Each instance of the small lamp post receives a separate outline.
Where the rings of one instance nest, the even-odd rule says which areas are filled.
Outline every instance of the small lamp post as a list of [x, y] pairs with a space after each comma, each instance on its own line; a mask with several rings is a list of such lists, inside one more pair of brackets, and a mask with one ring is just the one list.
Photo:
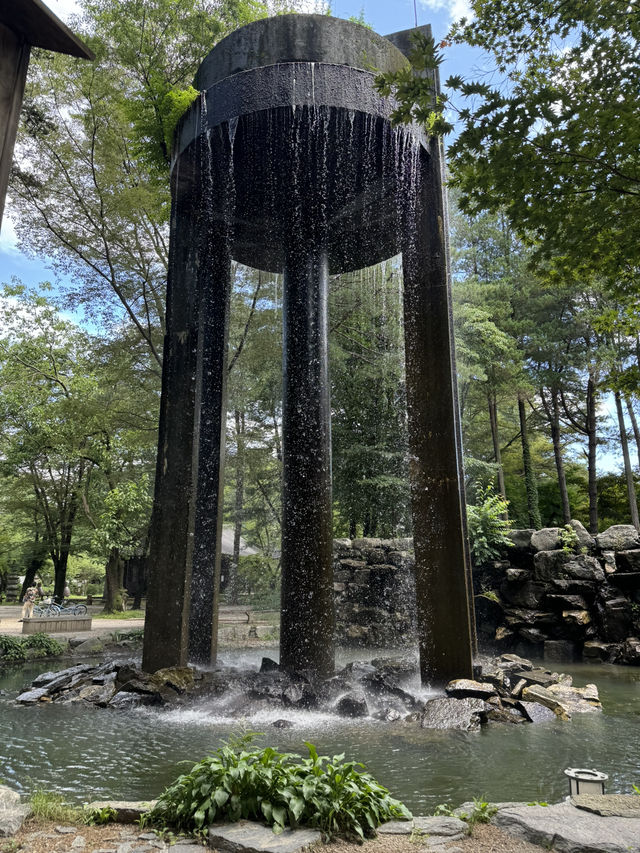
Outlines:
[[605, 782], [608, 778], [608, 775], [595, 769], [573, 768], [569, 768], [564, 771], [565, 775], [569, 777], [569, 788], [570, 796], [574, 796], [583, 794], [596, 795], [604, 795], [605, 791]]

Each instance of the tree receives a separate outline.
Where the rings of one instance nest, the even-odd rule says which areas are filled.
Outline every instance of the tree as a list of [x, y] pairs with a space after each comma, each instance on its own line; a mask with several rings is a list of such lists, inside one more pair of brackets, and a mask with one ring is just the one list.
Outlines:
[[572, 272], [583, 271], [616, 281], [633, 283], [640, 259], [637, 224], [640, 216], [640, 128], [636, 119], [637, 92], [640, 81], [640, 15], [635, 5], [619, 0], [479, 0], [471, 3], [476, 18], [454, 25], [451, 38], [485, 50], [496, 65], [498, 85], [452, 78], [447, 83], [467, 101], [459, 113], [462, 131], [449, 149], [454, 183], [460, 187], [464, 211], [504, 208], [517, 231], [534, 238], [536, 255]]

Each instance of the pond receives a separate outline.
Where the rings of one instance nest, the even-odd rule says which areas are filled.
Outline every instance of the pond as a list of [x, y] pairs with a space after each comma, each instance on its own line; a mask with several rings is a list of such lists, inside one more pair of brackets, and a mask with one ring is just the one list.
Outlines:
[[[369, 770], [416, 814], [430, 814], [437, 804], [447, 802], [456, 805], [477, 795], [493, 800], [557, 801], [567, 793], [566, 767], [594, 767], [609, 774], [607, 793], [630, 793], [632, 784], [640, 784], [640, 670], [630, 667], [577, 665], [561, 667], [574, 676], [574, 684], [597, 683], [604, 708], [604, 713], [577, 715], [569, 722], [556, 721], [527, 725], [491, 724], [478, 733], [423, 730], [412, 724], [340, 719], [321, 714], [278, 711], [259, 715], [245, 722], [217, 717], [211, 710], [192, 710], [115, 712], [72, 705], [15, 706], [11, 700], [44, 668], [42, 662], [0, 674], [0, 778], [22, 792], [40, 788], [62, 792], [68, 800], [80, 802], [96, 799], [149, 799], [243, 725], [247, 730], [267, 733], [259, 742], [306, 755], [304, 740], [312, 741], [324, 755], [345, 752], [348, 758], [364, 762]], [[221, 655], [222, 663], [258, 665], [263, 651], [251, 656], [228, 653]], [[294, 729], [273, 729], [274, 720], [284, 717], [295, 721]]]

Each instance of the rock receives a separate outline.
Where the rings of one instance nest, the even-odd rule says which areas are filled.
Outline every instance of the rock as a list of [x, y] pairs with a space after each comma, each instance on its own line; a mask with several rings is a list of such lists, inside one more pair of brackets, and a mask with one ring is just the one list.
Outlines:
[[621, 573], [640, 572], [640, 549], [635, 549], [631, 550], [623, 550], [616, 553], [615, 558], [616, 570]]
[[74, 655], [86, 655], [101, 654], [104, 650], [104, 644], [100, 638], [96, 637], [92, 637], [83, 641], [73, 649]]
[[610, 550], [602, 551], [601, 558], [605, 569], [605, 573], [608, 575], [616, 572], [617, 568], [615, 556], [615, 552]]
[[171, 667], [158, 670], [151, 676], [151, 682], [156, 685], [161, 686], [167, 686], [174, 690], [179, 694], [184, 694], [194, 686], [194, 670], [189, 667]]
[[599, 699], [598, 690], [596, 684], [588, 684], [584, 687], [574, 687], [564, 684], [555, 684], [547, 688], [547, 692], [559, 701], [566, 712], [569, 716], [575, 713], [586, 713], [603, 710]]
[[72, 849], [83, 849], [86, 845], [86, 840], [83, 836], [79, 835], [73, 840], [71, 845]]
[[531, 537], [531, 546], [536, 552], [545, 551], [552, 551], [561, 548], [561, 529], [556, 527], [554, 528], [543, 528], [534, 532]]
[[600, 611], [602, 623], [602, 638], [610, 642], [619, 642], [624, 640], [631, 633], [632, 621], [632, 615], [631, 604], [627, 598], [622, 597], [618, 597], [602, 602], [600, 607]]
[[295, 727], [295, 725], [292, 721], [285, 719], [278, 719], [272, 723], [274, 728], [281, 729], [289, 729]]
[[31, 806], [22, 803], [19, 794], [6, 786], [0, 784], [0, 837], [9, 837], [14, 835], [18, 832], [27, 816], [31, 813]]
[[604, 662], [610, 659], [612, 651], [612, 645], [600, 642], [592, 641], [584, 642], [582, 654], [585, 661]]
[[509, 539], [511, 540], [515, 549], [523, 551], [530, 550], [531, 548], [531, 542], [533, 534], [536, 533], [535, 529], [521, 529], [519, 530], [512, 530], [507, 534]]
[[55, 827], [55, 833], [62, 835], [75, 835], [77, 831], [77, 828], [73, 826], [64, 826], [60, 825]]
[[285, 688], [282, 694], [283, 703], [288, 707], [303, 708], [313, 708], [317, 706], [318, 702], [318, 696], [310, 684], [306, 682], [292, 684]]
[[521, 724], [527, 722], [527, 718], [515, 707], [492, 707], [488, 706], [486, 713], [486, 717], [488, 721], [503, 723]]
[[522, 692], [522, 700], [530, 702], [535, 702], [544, 706], [554, 712], [557, 717], [563, 720], [568, 720], [570, 717], [560, 700], [552, 694], [546, 688], [536, 685], [531, 685], [524, 688]]
[[567, 554], [561, 550], [553, 550], [549, 551], [541, 551], [535, 554], [534, 559], [534, 570], [533, 572], [534, 580], [541, 582], [548, 582], [561, 575], [562, 571], [567, 560]]
[[89, 812], [102, 810], [107, 808], [112, 809], [115, 813], [115, 820], [120, 823], [132, 824], [138, 822], [142, 815], [152, 810], [156, 804], [156, 800], [146, 801], [110, 801], [93, 801], [85, 806], [85, 811]]
[[396, 709], [392, 708], [384, 708], [377, 711], [373, 714], [374, 718], [380, 720], [389, 722], [393, 722], [397, 721], [401, 719], [403, 715]]
[[569, 523], [569, 526], [575, 531], [578, 542], [578, 546], [580, 550], [585, 549], [589, 552], [593, 551], [596, 546], [596, 539], [591, 535], [580, 521], [573, 518]]
[[562, 640], [547, 640], [544, 644], [544, 661], [564, 663], [573, 662], [576, 658], [576, 651], [574, 643]]
[[562, 618], [571, 628], [578, 629], [586, 628], [591, 622], [591, 616], [587, 610], [566, 610], [562, 612]]
[[434, 729], [458, 729], [466, 731], [474, 731], [480, 729], [481, 719], [485, 711], [484, 703], [481, 699], [473, 698], [456, 699], [447, 697], [448, 698], [435, 698], [427, 702], [420, 722], [421, 728]]
[[498, 668], [506, 672], [512, 673], [518, 670], [523, 671], [529, 671], [533, 670], [533, 664], [528, 660], [515, 654], [509, 654], [503, 654], [496, 658], [492, 659], [491, 663]]
[[578, 555], [573, 557], [564, 564], [564, 573], [571, 578], [578, 580], [584, 580], [599, 583], [603, 582], [605, 577], [604, 572], [600, 563], [595, 557], [584, 555]]
[[[546, 588], [544, 584], [528, 579], [523, 583], [516, 585], [512, 584], [503, 586], [502, 591], [503, 598], [509, 603], [521, 607], [534, 609], [539, 606], [545, 594]], [[515, 569], [511, 571], [523, 571]]]
[[633, 525], [614, 525], [596, 536], [596, 540], [598, 547], [601, 551], [607, 550], [616, 551], [632, 550], [640, 547], [640, 535]]
[[506, 571], [506, 579], [508, 583], [517, 584], [523, 583], [530, 578], [530, 574], [527, 570], [519, 568], [510, 567]]
[[603, 818], [576, 808], [568, 802], [549, 806], [519, 806], [500, 809], [492, 820], [495, 825], [525, 841], [550, 849], [560, 850], [566, 853], [640, 853], [640, 820], [632, 818]]
[[414, 675], [418, 672], [418, 664], [416, 658], [406, 657], [401, 658], [378, 658], [372, 659], [371, 664], [379, 671], [387, 677], [392, 676], [400, 682]]
[[209, 832], [209, 846], [225, 853], [295, 853], [321, 841], [321, 833], [315, 830], [301, 829], [296, 830], [286, 829], [277, 836], [271, 828], [258, 823], [242, 820], [237, 823], [210, 827]]
[[518, 679], [511, 690], [511, 696], [518, 698], [521, 694], [523, 689], [528, 685], [525, 679]]
[[628, 665], [640, 666], [640, 639], [636, 637], [628, 637], [621, 646], [616, 656], [616, 662]]
[[640, 800], [637, 795], [582, 794], [572, 796], [571, 801], [577, 808], [608, 817], [623, 817], [640, 818]]
[[23, 704], [34, 704], [48, 696], [48, 691], [47, 687], [40, 688], [29, 690], [21, 694], [16, 698], [16, 702]]
[[496, 687], [491, 683], [475, 681], [470, 679], [456, 679], [449, 682], [445, 688], [447, 695], [457, 698], [474, 697], [485, 699], [496, 694]]
[[553, 607], [557, 606], [561, 610], [567, 609], [582, 610], [589, 609], [585, 598], [580, 595], [573, 595], [551, 594], [547, 594], [545, 600], [546, 604]]
[[518, 704], [526, 718], [533, 723], [555, 721], [557, 717], [555, 712], [549, 708], [537, 702], [520, 701]]
[[550, 686], [558, 682], [559, 676], [546, 670], [540, 668], [537, 668], [526, 671], [516, 671], [511, 674], [512, 681], [523, 679], [527, 685], [536, 685], [544, 687]]
[[104, 708], [111, 700], [115, 692], [115, 684], [113, 681], [106, 684], [93, 684], [81, 689], [79, 693], [79, 698], [90, 703]]
[[335, 712], [344, 717], [358, 718], [359, 717], [366, 717], [370, 714], [364, 693], [361, 691], [353, 691], [340, 698], [334, 707]]
[[469, 834], [469, 828], [466, 822], [456, 817], [444, 816], [427, 816], [425, 817], [415, 817], [413, 821], [414, 829], [425, 835], [430, 839], [439, 838], [450, 840], [450, 841], [460, 839]]

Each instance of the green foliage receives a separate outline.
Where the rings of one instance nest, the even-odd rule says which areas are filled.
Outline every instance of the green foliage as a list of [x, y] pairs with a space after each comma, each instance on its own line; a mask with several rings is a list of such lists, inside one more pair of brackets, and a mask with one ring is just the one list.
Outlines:
[[448, 98], [444, 95], [435, 92], [435, 73], [444, 59], [438, 50], [433, 39], [420, 32], [414, 32], [412, 36], [413, 46], [408, 58], [410, 64], [397, 71], [382, 73], [376, 77], [375, 87], [382, 96], [389, 96], [393, 94], [398, 103], [391, 115], [392, 122], [406, 124], [414, 121], [424, 126], [430, 135], [443, 135], [451, 131], [454, 127], [443, 117]]
[[640, 785], [638, 785], [632, 784], [632, 788], [635, 794], [639, 795], [640, 797]]
[[162, 121], [165, 135], [165, 143], [168, 150], [171, 150], [175, 131], [180, 120], [194, 101], [198, 98], [199, 93], [192, 85], [185, 89], [173, 89], [166, 93], [161, 102]]
[[39, 632], [22, 638], [23, 647], [29, 649], [35, 649], [42, 653], [43, 656], [58, 656], [64, 652], [64, 646], [57, 640], [42, 632]]
[[21, 638], [8, 635], [0, 635], [0, 659], [3, 663], [12, 662], [21, 662], [26, 660], [25, 648]]
[[92, 618], [99, 619], [125, 620], [130, 619], [143, 619], [145, 615], [145, 610], [129, 610], [125, 611], [119, 610], [121, 611], [105, 612], [105, 611], [95, 614]]
[[[447, 803], [443, 803], [436, 806], [434, 810], [434, 816], [443, 816], [450, 817], [457, 816], [454, 809], [451, 805]], [[465, 819], [461, 815], [460, 819]]]
[[498, 809], [483, 799], [474, 797], [473, 800], [473, 807], [470, 814], [465, 819], [468, 823], [470, 827], [480, 823], [490, 823], [491, 817], [497, 813]]
[[567, 554], [580, 552], [580, 547], [577, 533], [571, 525], [567, 524], [560, 530], [560, 539], [563, 552]]
[[50, 792], [38, 789], [33, 792], [30, 797], [30, 801], [33, 817], [40, 820], [66, 824], [77, 824], [83, 822], [83, 812], [81, 808], [67, 804], [60, 795]]
[[[24, 661], [29, 657], [45, 657], [61, 655], [65, 650], [62, 644], [45, 634], [41, 633], [17, 637], [10, 635], [0, 635], [0, 663], [19, 663]], [[27, 650], [33, 650], [34, 654], [28, 655]]]
[[471, 551], [476, 565], [480, 565], [498, 557], [506, 547], [511, 547], [513, 544], [508, 535], [513, 523], [506, 517], [508, 503], [499, 495], [493, 493], [491, 486], [478, 491], [476, 505], [467, 505], [467, 517]]
[[409, 812], [355, 762], [344, 762], [342, 754], [331, 759], [318, 755], [314, 745], [307, 743], [310, 758], [302, 760], [296, 755], [280, 753], [271, 748], [249, 749], [255, 735], [246, 735], [224, 746], [194, 766], [189, 774], [181, 776], [161, 794], [155, 807], [145, 818], [148, 822], [186, 831], [202, 832], [214, 821], [249, 819], [264, 821], [279, 833], [287, 826], [309, 826], [317, 828], [329, 837], [340, 836], [362, 840], [374, 836], [376, 827], [386, 820], [411, 818]]
[[86, 809], [84, 815], [84, 822], [89, 825], [104, 825], [115, 821], [118, 813], [114, 808], [107, 806], [102, 808]]

